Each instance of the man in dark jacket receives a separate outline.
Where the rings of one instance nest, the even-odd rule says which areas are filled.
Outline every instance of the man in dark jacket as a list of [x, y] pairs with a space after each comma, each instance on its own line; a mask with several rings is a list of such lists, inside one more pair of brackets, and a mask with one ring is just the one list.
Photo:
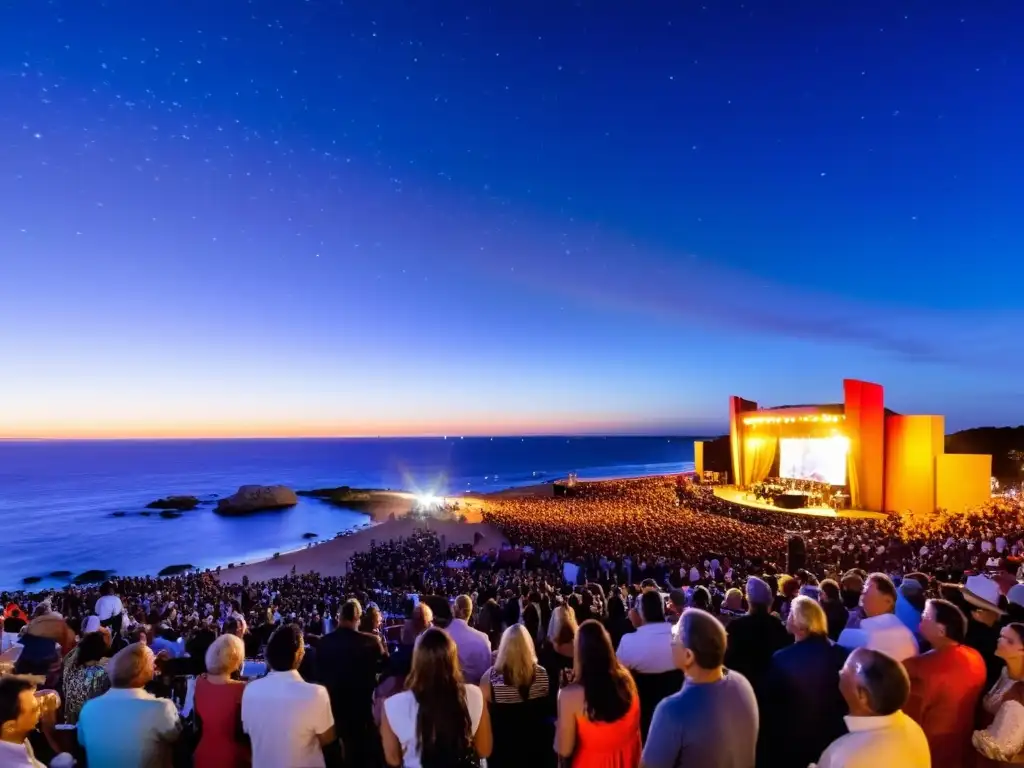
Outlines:
[[747, 614], [731, 621], [727, 628], [728, 636], [728, 647], [725, 659], [725, 666], [742, 674], [752, 685], [756, 693], [776, 651], [790, 644], [792, 640], [779, 618], [769, 612], [775, 596], [765, 581], [755, 577], [749, 577], [746, 584], [748, 608]]
[[829, 744], [847, 731], [843, 719], [848, 710], [836, 681], [850, 651], [833, 643], [828, 636], [827, 618], [822, 607], [810, 597], [800, 596], [793, 600], [786, 627], [795, 639], [796, 643], [775, 653], [765, 674], [758, 696], [760, 718], [757, 766], [761, 768], [805, 768], [816, 760]]
[[382, 757], [373, 717], [373, 696], [385, 652], [379, 636], [357, 630], [363, 609], [357, 600], [351, 598], [341, 607], [338, 629], [320, 639], [317, 656], [318, 681], [328, 690], [337, 731], [344, 748], [346, 765], [372, 767], [380, 764]]

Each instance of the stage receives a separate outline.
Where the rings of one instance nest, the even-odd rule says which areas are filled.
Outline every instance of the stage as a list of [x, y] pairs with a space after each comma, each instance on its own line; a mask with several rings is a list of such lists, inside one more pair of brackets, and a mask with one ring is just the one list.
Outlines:
[[753, 495], [733, 486], [715, 486], [714, 491], [715, 495], [723, 500], [753, 509], [789, 514], [822, 517], [832, 517], [866, 519], [884, 519], [888, 516], [882, 513], [859, 510], [843, 510], [838, 512], [830, 507], [824, 505], [811, 507], [811, 506], [794, 509], [782, 508], [763, 501], [755, 500]]

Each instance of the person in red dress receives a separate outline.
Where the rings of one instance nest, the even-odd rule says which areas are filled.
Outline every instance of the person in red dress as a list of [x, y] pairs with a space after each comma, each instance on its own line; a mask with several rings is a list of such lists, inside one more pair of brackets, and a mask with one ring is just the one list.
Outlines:
[[969, 623], [960, 609], [947, 600], [927, 600], [920, 626], [920, 632], [933, 648], [926, 653], [903, 661], [911, 682], [911, 693], [903, 711], [920, 725], [926, 736], [934, 764], [950, 768], [968, 768], [973, 765], [974, 750], [971, 743], [975, 713], [986, 683], [986, 668], [984, 660], [977, 651], [963, 644]]
[[224, 634], [217, 638], [207, 651], [205, 658], [207, 672], [196, 679], [194, 707], [200, 722], [200, 740], [193, 756], [193, 768], [247, 768], [252, 764], [250, 747], [241, 725], [241, 705], [245, 684], [232, 679], [231, 675], [241, 669], [244, 659], [244, 644], [235, 634]]
[[598, 621], [591, 619], [580, 624], [575, 640], [574, 679], [558, 696], [558, 717], [556, 726], [555, 749], [558, 755], [574, 768], [638, 768], [641, 754], [640, 717], [639, 697], [631, 673], [619, 663], [607, 632]]

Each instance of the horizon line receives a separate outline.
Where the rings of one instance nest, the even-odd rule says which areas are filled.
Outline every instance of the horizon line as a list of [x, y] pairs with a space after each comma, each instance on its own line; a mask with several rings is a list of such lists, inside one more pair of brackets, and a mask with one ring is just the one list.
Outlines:
[[721, 432], [713, 436], [703, 432], [683, 433], [629, 433], [603, 432], [567, 433], [520, 433], [485, 435], [406, 434], [354, 435], [273, 435], [133, 436], [0, 436], [0, 442], [123, 442], [185, 441], [300, 440], [408, 440], [414, 439], [433, 440], [469, 440], [565, 438], [615, 438], [660, 439], [711, 437], [725, 436], [727, 432]]

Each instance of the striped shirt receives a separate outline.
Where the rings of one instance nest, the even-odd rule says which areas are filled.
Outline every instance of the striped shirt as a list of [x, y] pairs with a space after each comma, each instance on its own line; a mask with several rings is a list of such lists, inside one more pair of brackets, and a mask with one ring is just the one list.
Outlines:
[[[500, 704], [520, 703], [524, 701], [520, 689], [506, 684], [500, 671], [496, 668], [492, 668], [489, 679], [492, 692], [492, 702]], [[536, 665], [534, 669], [534, 677], [525, 700], [531, 700], [546, 697], [549, 693], [549, 681], [547, 671], [541, 665]]]

